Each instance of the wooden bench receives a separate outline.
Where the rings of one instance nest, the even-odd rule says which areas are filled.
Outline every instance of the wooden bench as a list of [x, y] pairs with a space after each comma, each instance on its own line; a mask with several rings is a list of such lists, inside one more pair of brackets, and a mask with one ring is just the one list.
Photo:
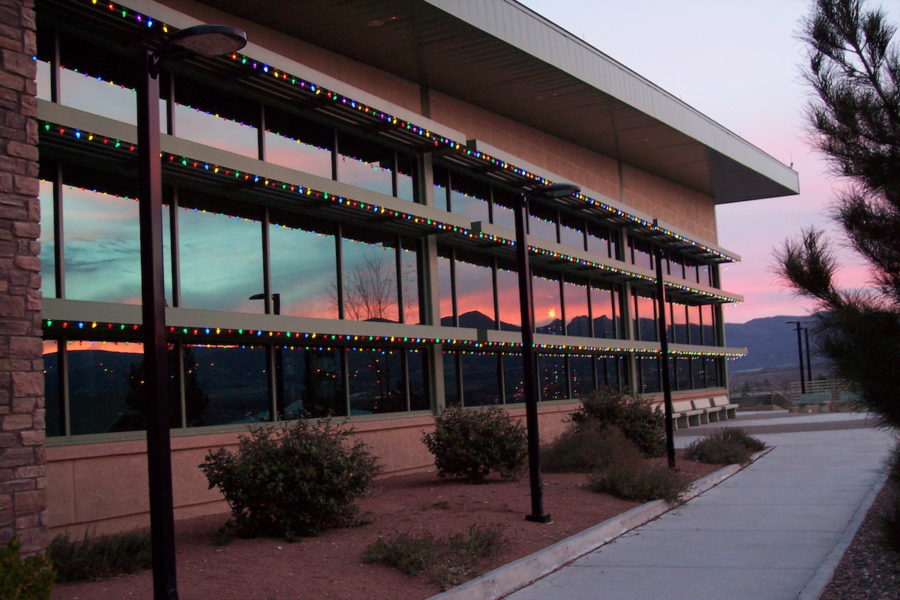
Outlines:
[[727, 396], [718, 396], [710, 399], [713, 407], [719, 408], [724, 419], [732, 419], [736, 418], [736, 409], [738, 408], [738, 404], [730, 403]]

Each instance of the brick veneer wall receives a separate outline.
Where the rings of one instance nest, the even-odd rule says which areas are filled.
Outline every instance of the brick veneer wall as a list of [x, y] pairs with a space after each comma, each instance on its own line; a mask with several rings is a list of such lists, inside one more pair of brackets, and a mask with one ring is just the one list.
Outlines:
[[0, 545], [18, 535], [25, 553], [39, 552], [46, 546], [46, 470], [44, 450], [45, 429], [40, 321], [41, 315], [39, 245], [38, 154], [37, 142], [35, 63], [32, 59], [36, 49], [34, 0], [0, 0]]

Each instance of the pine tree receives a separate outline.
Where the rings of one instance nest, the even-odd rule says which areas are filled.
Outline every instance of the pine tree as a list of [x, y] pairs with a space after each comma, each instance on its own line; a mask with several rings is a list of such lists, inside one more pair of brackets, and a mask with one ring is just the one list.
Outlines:
[[804, 21], [802, 38], [808, 45], [809, 60], [804, 76], [816, 95], [807, 108], [808, 123], [817, 148], [825, 155], [834, 174], [844, 178], [847, 185], [838, 193], [832, 215], [846, 233], [849, 244], [870, 263], [873, 289], [866, 291], [844, 291], [836, 283], [837, 260], [820, 230], [808, 229], [776, 251], [778, 273], [800, 294], [816, 301], [820, 352], [831, 360], [836, 374], [857, 384], [864, 405], [894, 427], [900, 427], [900, 256], [900, 66], [900, 56], [894, 36], [897, 27], [888, 23], [882, 10], [868, 10], [860, 0], [816, 0], [812, 15]]

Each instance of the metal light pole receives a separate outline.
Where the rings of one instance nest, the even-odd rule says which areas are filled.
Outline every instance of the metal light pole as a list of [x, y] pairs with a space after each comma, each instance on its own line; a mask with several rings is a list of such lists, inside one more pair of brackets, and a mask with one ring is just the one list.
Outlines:
[[532, 285], [526, 228], [526, 220], [529, 213], [528, 202], [530, 197], [542, 197], [557, 198], [579, 193], [580, 189], [576, 185], [560, 183], [532, 189], [521, 194], [514, 207], [514, 213], [516, 236], [516, 248], [522, 332], [522, 351], [525, 401], [531, 501], [531, 513], [526, 516], [526, 520], [542, 523], [551, 523], [551, 516], [544, 512], [540, 466], [540, 446], [537, 403], [539, 386], [537, 362], [537, 354], [534, 347], [534, 318], [532, 298]]
[[807, 380], [812, 388], [811, 356], [809, 337], [808, 333], [809, 331], [809, 327], [804, 327], [803, 329], [805, 341], [806, 351]]
[[666, 319], [665, 290], [662, 267], [662, 249], [658, 246], [654, 246], [654, 258], [656, 266], [656, 284], [658, 315], [658, 327], [661, 353], [660, 360], [660, 371], [662, 388], [664, 399], [664, 409], [668, 468], [676, 469], [676, 461], [674, 441], [673, 411], [669, 363], [669, 358]]
[[137, 66], [138, 185], [140, 236], [144, 362], [146, 377], [144, 390], [147, 408], [147, 449], [154, 600], [178, 600], [176, 581], [168, 381], [162, 238], [162, 188], [160, 150], [159, 86], [158, 75], [162, 62], [181, 52], [212, 56], [241, 49], [246, 42], [246, 33], [232, 28], [215, 25], [203, 25], [182, 30], [170, 37], [165, 45], [156, 51], [146, 50], [140, 53]]
[[801, 385], [801, 394], [806, 394], [806, 384], [804, 374], [804, 370], [803, 347], [801, 335], [801, 323], [798, 321], [792, 320], [790, 321], [786, 321], [786, 324], [794, 324], [796, 329], [798, 349]]

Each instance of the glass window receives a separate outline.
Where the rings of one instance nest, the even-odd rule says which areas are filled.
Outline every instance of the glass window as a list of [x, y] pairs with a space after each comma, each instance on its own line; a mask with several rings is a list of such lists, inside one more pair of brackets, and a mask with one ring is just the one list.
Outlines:
[[418, 169], [415, 157], [397, 152], [397, 167], [396, 174], [397, 184], [396, 197], [400, 199], [412, 202], [416, 200], [415, 193]]
[[694, 387], [698, 389], [700, 388], [707, 387], [706, 378], [705, 359], [700, 357], [691, 358], [692, 370], [694, 378]]
[[675, 383], [678, 390], [686, 390], [693, 389], [691, 377], [691, 363], [689, 358], [674, 358], [669, 362], [673, 362], [675, 367]]
[[706, 383], [707, 387], [718, 387], [722, 385], [721, 376], [722, 368], [721, 363], [721, 359], [717, 358], [705, 358], [706, 374]]
[[707, 345], [718, 345], [716, 330], [715, 309], [713, 305], [708, 304], [700, 306], [700, 314], [702, 322], [702, 326], [701, 326], [703, 338], [702, 344]]
[[123, 86], [121, 80], [117, 83], [86, 72], [79, 72], [66, 68], [60, 68], [60, 104], [127, 123], [136, 126], [136, 96], [134, 88]]
[[404, 384], [402, 373], [402, 351], [382, 349], [349, 349], [348, 354], [350, 404], [350, 414], [355, 415], [405, 411], [406, 403], [403, 390]]
[[510, 331], [521, 331], [521, 309], [519, 293], [518, 273], [507, 269], [497, 268], [497, 287], [500, 327], [501, 330]]
[[400, 267], [401, 271], [400, 275], [403, 299], [404, 323], [415, 324], [421, 323], [421, 313], [419, 299], [419, 254], [420, 242], [413, 240], [403, 240], [402, 246]]
[[[314, 228], [310, 227], [308, 219], [285, 214], [272, 213], [272, 224], [269, 229], [271, 288], [273, 293], [279, 293], [281, 314], [296, 316], [336, 319], [338, 315], [336, 293], [337, 280], [335, 238], [332, 227], [325, 225]], [[301, 223], [307, 223], [304, 228], [299, 227]]]
[[686, 258], [685, 263], [685, 279], [692, 283], [700, 282], [699, 281], [698, 264], [694, 261]]
[[675, 343], [689, 343], [688, 337], [687, 314], [687, 308], [685, 305], [677, 303], [670, 303], [672, 310], [672, 328], [674, 332], [674, 339]]
[[444, 351], [443, 356], [444, 384], [445, 398], [445, 404], [447, 407], [460, 405], [459, 375], [457, 366], [458, 352], [452, 351]]
[[560, 215], [560, 243], [581, 250], [585, 249], [584, 229], [585, 225], [583, 220], [564, 213]]
[[588, 287], [586, 283], [580, 282], [565, 281], [563, 288], [564, 296], [564, 305], [566, 322], [566, 335], [574, 336], [591, 337], [590, 323], [590, 319], [588, 307]]
[[583, 397], [592, 391], [595, 387], [593, 372], [593, 366], [594, 360], [590, 357], [583, 357], [573, 356], [568, 358], [569, 366], [569, 372], [573, 397]]
[[286, 418], [341, 416], [347, 416], [347, 407], [344, 399], [341, 354], [337, 349], [286, 349], [275, 349], [281, 353], [283, 381], [283, 399], [281, 411]]
[[654, 268], [652, 249], [649, 243], [629, 236], [629, 242], [632, 253], [632, 262], [637, 266], [652, 269]]
[[565, 358], [561, 356], [540, 355], [538, 359], [540, 384], [540, 400], [544, 401], [564, 399], [568, 397], [568, 379], [566, 371]]
[[495, 188], [493, 189], [492, 222], [497, 225], [503, 227], [513, 230], [515, 229], [514, 210], [513, 211], [514, 204], [517, 200], [516, 194]]
[[640, 393], [651, 393], [660, 391], [660, 384], [659, 361], [658, 357], [638, 357], [637, 359], [640, 377]]
[[647, 341], [654, 341], [658, 340], [656, 316], [656, 305], [655, 298], [648, 295], [635, 293], [634, 297], [634, 329], [637, 339]]
[[179, 247], [182, 306], [195, 308], [256, 313], [264, 313], [264, 302], [249, 300], [249, 296], [263, 292], [263, 282], [261, 225], [258, 220], [211, 212], [199, 208], [179, 207]]
[[563, 335], [563, 328], [560, 298], [560, 286], [559, 281], [548, 274], [546, 276], [533, 272], [532, 276], [533, 286], [533, 302], [536, 333]]
[[501, 392], [498, 375], [498, 356], [491, 354], [474, 354], [462, 353], [461, 358], [461, 364], [463, 384], [463, 402], [466, 407], [481, 406], [501, 403]]
[[711, 280], [710, 265], [704, 264], [699, 264], [697, 268], [698, 270], [698, 282], [704, 285], [711, 285]]
[[37, 98], [49, 101], [51, 100], [51, 78], [52, 70], [49, 62], [41, 60], [36, 60], [36, 78]]
[[46, 435], [50, 437], [64, 435], [63, 426], [64, 421], [62, 400], [60, 392], [59, 377], [60, 377], [59, 344], [58, 340], [43, 340], [42, 345], [44, 382]]
[[590, 290], [591, 294], [591, 307], [593, 316], [594, 332], [594, 337], [601, 338], [616, 338], [615, 315], [613, 303], [613, 292], [606, 288], [593, 283]]
[[345, 236], [342, 241], [343, 247], [343, 281], [344, 319], [359, 321], [382, 321], [399, 322], [399, 318], [396, 241], [379, 236], [364, 236], [357, 233], [347, 233], [345, 228]]
[[362, 188], [389, 196], [393, 195], [394, 152], [373, 142], [352, 135], [344, 132], [338, 132], [338, 151], [337, 180]]
[[684, 278], [684, 264], [682, 259], [679, 256], [671, 255], [668, 258], [668, 265], [669, 269], [668, 273], [674, 277], [680, 278]]
[[687, 305], [688, 319], [688, 327], [689, 343], [694, 344], [702, 344], [700, 320], [700, 307], [697, 305]]
[[449, 197], [449, 171], [436, 165], [433, 169], [433, 191], [435, 207], [440, 210], [450, 212]]
[[187, 417], [190, 426], [205, 426], [268, 421], [272, 419], [269, 398], [266, 349], [262, 347], [211, 345], [207, 346], [186, 345], [184, 358], [185, 376], [185, 388], [196, 390], [188, 395], [195, 399], [187, 402]]
[[517, 354], [509, 355], [506, 354], [501, 356], [504, 378], [504, 395], [505, 403], [510, 404], [525, 403], [523, 357]]
[[66, 297], [70, 299], [136, 304], [140, 304], [141, 288], [138, 203], [132, 199], [66, 186], [63, 191], [63, 203]]
[[468, 178], [456, 172], [450, 172], [450, 207], [452, 212], [458, 214], [466, 216], [472, 222], [478, 221], [489, 222], [489, 211], [488, 202], [490, 198], [490, 189], [487, 184]]
[[[529, 204], [529, 210], [530, 214], [528, 222], [528, 235], [539, 238], [557, 243], [557, 236], [556, 217], [555, 210], [544, 207], [538, 207], [533, 204]], [[540, 245], [538, 242], [534, 245]]]
[[446, 326], [455, 326], [454, 314], [453, 285], [451, 262], [450, 258], [452, 251], [445, 248], [439, 248], [439, 255], [437, 259], [438, 282], [439, 296], [439, 306], [440, 324]]
[[429, 410], [431, 407], [428, 383], [428, 356], [426, 351], [416, 349], [407, 351], [409, 386], [410, 398], [409, 404], [410, 410]]
[[334, 143], [334, 134], [332, 129], [273, 108], [266, 106], [265, 158], [268, 162], [319, 176], [332, 180], [332, 155]]
[[175, 78], [175, 136], [256, 159], [259, 155], [259, 144], [258, 127], [261, 109], [259, 104], [237, 96], [232, 93], [224, 93], [221, 89], [183, 78]]
[[459, 316], [459, 326], [483, 329], [495, 329], [495, 323], [492, 270], [487, 266], [474, 264], [458, 259], [455, 264], [455, 274], [457, 309]]
[[55, 271], [56, 267], [55, 256], [54, 221], [55, 216], [53, 196], [53, 183], [46, 181], [41, 181], [39, 185], [39, 198], [41, 215], [40, 219], [41, 229], [39, 241], [41, 246], [39, 256], [41, 264], [41, 294], [45, 297], [56, 297], [56, 290]]
[[610, 229], [605, 226], [593, 223], [589, 223], [587, 229], [588, 234], [587, 239], [588, 251], [602, 256], [611, 257], [616, 256], [611, 252], [610, 239]]

